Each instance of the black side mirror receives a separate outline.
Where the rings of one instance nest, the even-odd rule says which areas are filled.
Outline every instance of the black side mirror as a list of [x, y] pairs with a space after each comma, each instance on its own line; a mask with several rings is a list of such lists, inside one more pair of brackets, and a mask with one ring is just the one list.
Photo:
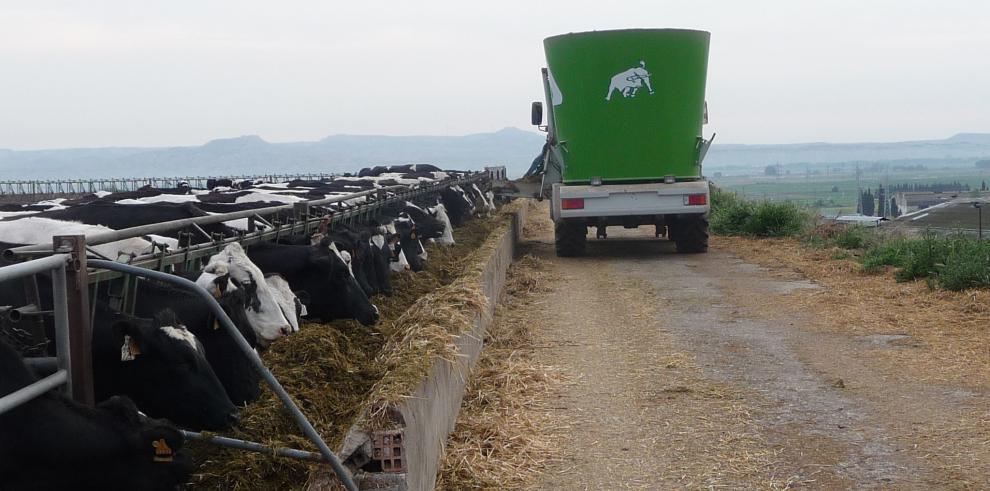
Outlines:
[[535, 126], [540, 126], [543, 122], [543, 106], [541, 102], [533, 102], [531, 108], [531, 124]]

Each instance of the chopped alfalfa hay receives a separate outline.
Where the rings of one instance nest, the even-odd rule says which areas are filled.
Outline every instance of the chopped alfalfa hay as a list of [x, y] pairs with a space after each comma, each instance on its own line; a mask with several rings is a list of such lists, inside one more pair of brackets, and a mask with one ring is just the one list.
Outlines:
[[447, 443], [436, 489], [449, 490], [474, 489], [519, 489], [532, 485], [549, 463], [559, 461], [563, 454], [558, 441], [549, 430], [559, 424], [547, 406], [556, 387], [560, 385], [560, 376], [554, 368], [535, 363], [532, 358], [533, 342], [531, 334], [532, 320], [517, 313], [521, 304], [532, 302], [535, 294], [548, 291], [552, 276], [544, 262], [532, 256], [525, 256], [510, 268], [504, 297], [497, 309], [494, 321], [488, 332], [485, 348], [472, 374], [454, 432]]
[[[407, 272], [392, 276], [393, 296], [373, 298], [383, 317], [376, 326], [363, 326], [353, 321], [338, 321], [328, 324], [305, 323], [299, 332], [276, 343], [262, 355], [265, 363], [293, 398], [331, 448], [339, 449], [347, 432], [367, 411], [370, 404], [388, 393], [390, 400], [402, 400], [399, 392], [414, 383], [405, 379], [423, 373], [413, 365], [406, 367], [400, 361], [446, 353], [448, 340], [436, 337], [441, 329], [460, 329], [449, 321], [474, 314], [454, 312], [460, 306], [475, 312], [478, 302], [477, 294], [461, 277], [477, 278], [480, 258], [492, 254], [494, 237], [500, 237], [508, 222], [507, 216], [503, 213], [494, 217], [473, 219], [454, 231], [456, 244], [452, 246], [426, 245], [429, 255], [425, 270], [417, 273]], [[189, 487], [200, 489], [303, 489], [312, 470], [323, 467], [299, 461], [215, 447], [191, 442], [195, 459], [200, 465]], [[276, 396], [265, 387], [260, 399], [243, 409], [239, 426], [224, 435], [267, 444], [316, 451], [315, 447], [303, 436]], [[418, 322], [425, 324], [423, 330], [414, 326]], [[391, 353], [395, 349], [411, 354]]]
[[421, 298], [391, 325], [391, 335], [376, 362], [384, 371], [384, 376], [373, 386], [368, 402], [368, 420], [361, 423], [371, 428], [382, 428], [392, 425], [387, 416], [388, 409], [400, 403], [414, 392], [427, 377], [437, 360], [443, 359], [455, 364], [459, 354], [455, 341], [474, 327], [479, 318], [488, 315], [488, 300], [482, 289], [483, 275], [493, 253], [501, 242], [510, 225], [504, 220], [493, 232], [488, 240], [462, 261], [463, 273], [454, 281]]

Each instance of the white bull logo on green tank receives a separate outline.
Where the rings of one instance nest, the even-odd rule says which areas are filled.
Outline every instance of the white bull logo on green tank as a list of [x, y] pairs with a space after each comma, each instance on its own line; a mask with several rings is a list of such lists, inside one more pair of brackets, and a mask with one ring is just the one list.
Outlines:
[[645, 62], [640, 60], [639, 67], [634, 67], [614, 75], [611, 79], [606, 99], [606, 101], [610, 101], [613, 92], [617, 90], [626, 98], [635, 97], [638, 90], [645, 86], [651, 95], [654, 94], [650, 79], [651, 75], [645, 68]]

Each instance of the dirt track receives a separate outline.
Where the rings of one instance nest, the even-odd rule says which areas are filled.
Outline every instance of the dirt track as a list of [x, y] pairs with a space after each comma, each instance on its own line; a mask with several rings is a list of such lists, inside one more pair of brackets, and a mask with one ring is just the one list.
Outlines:
[[913, 382], [873, 355], [879, 350], [900, 350], [911, 340], [885, 332], [867, 336], [830, 333], [814, 328], [816, 316], [788, 303], [794, 291], [823, 288], [796, 275], [785, 275], [747, 263], [717, 245], [706, 255], [677, 255], [669, 242], [653, 239], [647, 230], [612, 231], [607, 241], [589, 241], [587, 258], [553, 258], [552, 231], [543, 211], [536, 211], [524, 251], [551, 261], [561, 280], [531, 314], [538, 362], [556, 367], [569, 381], [551, 407], [568, 424], [556, 430], [566, 441], [564, 464], [545, 470], [537, 489], [800, 488], [829, 489], [874, 489], [982, 488], [988, 485], [988, 439], [981, 429], [988, 417], [986, 393], [972, 386]]

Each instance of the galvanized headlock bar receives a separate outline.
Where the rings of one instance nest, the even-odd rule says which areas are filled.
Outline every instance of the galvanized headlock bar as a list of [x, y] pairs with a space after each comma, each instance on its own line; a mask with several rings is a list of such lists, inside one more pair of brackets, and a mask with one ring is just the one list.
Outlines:
[[321, 454], [295, 449], [283, 447], [270, 447], [258, 443], [232, 438], [195, 432], [184, 430], [180, 430], [183, 436], [187, 440], [197, 440], [216, 445], [270, 455], [276, 455], [278, 456], [321, 463], [325, 461]]
[[358, 491], [350, 474], [336, 455], [327, 445], [290, 396], [264, 364], [258, 354], [248, 343], [213, 296], [194, 282], [179, 276], [106, 260], [93, 259], [88, 261], [91, 267], [108, 269], [127, 274], [152, 279], [169, 283], [194, 293], [204, 301], [220, 324], [250, 361], [253, 367], [271, 389], [279, 398], [305, 436], [317, 446], [323, 459], [329, 463], [338, 477], [348, 490]]

